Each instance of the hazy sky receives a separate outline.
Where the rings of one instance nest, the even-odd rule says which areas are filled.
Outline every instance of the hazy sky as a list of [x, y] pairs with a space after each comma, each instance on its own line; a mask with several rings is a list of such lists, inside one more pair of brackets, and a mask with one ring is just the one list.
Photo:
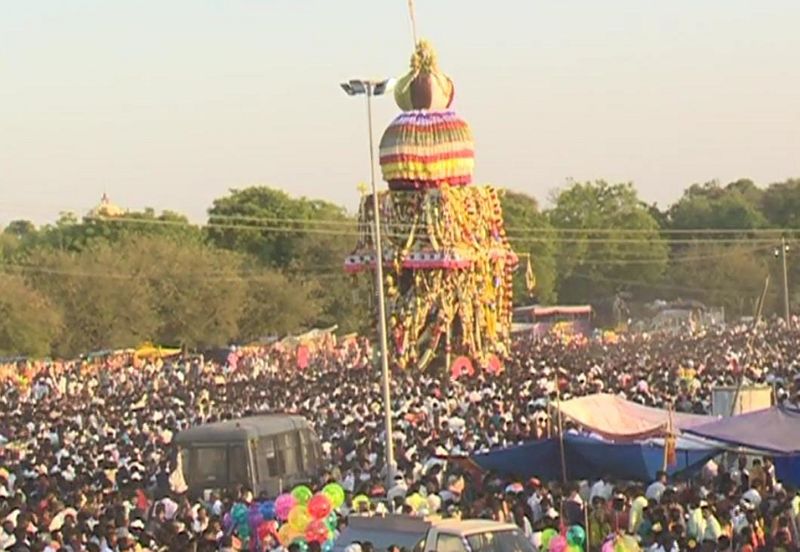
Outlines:
[[[200, 221], [212, 199], [235, 187], [266, 183], [295, 194], [321, 197], [355, 208], [358, 182], [369, 177], [364, 100], [349, 98], [337, 87], [341, 80], [358, 76], [396, 76], [405, 72], [412, 45], [405, 0], [0, 0], [0, 222], [23, 216], [43, 223], [62, 210], [87, 211], [106, 190], [114, 201], [128, 208], [151, 206], [181, 211]], [[796, 0], [416, 0], [419, 31], [438, 48], [441, 65], [456, 83], [456, 109], [472, 124], [477, 140], [477, 180], [532, 193], [541, 200], [570, 179], [634, 180], [644, 200], [670, 203], [691, 182], [749, 177], [762, 184], [800, 174], [800, 3]], [[376, 136], [398, 111], [389, 97], [376, 101]]]

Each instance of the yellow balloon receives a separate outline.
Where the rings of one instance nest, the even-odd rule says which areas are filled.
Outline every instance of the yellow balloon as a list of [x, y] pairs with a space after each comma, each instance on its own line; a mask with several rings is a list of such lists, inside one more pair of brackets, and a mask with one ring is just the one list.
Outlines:
[[296, 532], [303, 533], [312, 519], [311, 515], [309, 514], [305, 505], [300, 505], [298, 504], [291, 509], [288, 518], [288, 526]]
[[368, 506], [370, 502], [368, 497], [364, 495], [359, 495], [354, 497], [352, 501], [352, 505], [353, 509], [357, 512], [361, 510], [362, 506]]
[[278, 532], [278, 539], [281, 545], [287, 546], [296, 538], [302, 534], [296, 531], [287, 523], [287, 524], [282, 525]]
[[414, 493], [406, 498], [405, 503], [415, 512], [427, 504], [427, 500], [418, 493]]

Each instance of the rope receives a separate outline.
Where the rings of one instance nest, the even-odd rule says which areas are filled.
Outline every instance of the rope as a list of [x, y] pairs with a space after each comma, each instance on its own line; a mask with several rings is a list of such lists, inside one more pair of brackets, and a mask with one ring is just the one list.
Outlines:
[[416, 23], [415, 9], [414, 0], [408, 0], [408, 7], [412, 34], [413, 44], [415, 48], [418, 42], [417, 36]]

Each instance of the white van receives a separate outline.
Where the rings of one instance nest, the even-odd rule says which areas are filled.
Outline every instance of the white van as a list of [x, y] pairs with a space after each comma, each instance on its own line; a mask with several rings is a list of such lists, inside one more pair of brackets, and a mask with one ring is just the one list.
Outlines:
[[469, 520], [414, 517], [399, 515], [380, 517], [350, 516], [348, 525], [335, 542], [333, 552], [343, 552], [345, 548], [354, 543], [370, 542], [378, 552], [384, 552], [392, 545], [407, 549], [411, 552], [534, 552], [532, 545], [525, 537], [521, 529], [515, 525], [479, 519]]

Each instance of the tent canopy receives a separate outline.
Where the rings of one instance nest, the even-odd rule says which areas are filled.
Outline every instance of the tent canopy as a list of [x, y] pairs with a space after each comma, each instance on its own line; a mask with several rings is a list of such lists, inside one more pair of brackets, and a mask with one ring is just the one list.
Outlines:
[[[669, 411], [645, 406], [621, 398], [615, 395], [601, 393], [563, 401], [554, 405], [564, 417], [610, 440], [617, 441], [631, 441], [664, 435], [669, 427], [670, 419]], [[680, 413], [672, 413], [672, 422], [675, 432], [712, 421], [712, 417]]]
[[[655, 479], [657, 472], [663, 468], [664, 448], [655, 444], [639, 443], [610, 443], [595, 439], [572, 435], [565, 435], [564, 450], [567, 478], [571, 480], [592, 479], [608, 476], [624, 480], [651, 481]], [[527, 478], [534, 476], [547, 481], [562, 479], [559, 440], [552, 438], [472, 456], [472, 460], [483, 469]], [[707, 461], [719, 453], [715, 447], [684, 449], [678, 447], [676, 455], [677, 463], [667, 469], [670, 476], [690, 474], [701, 468]]]
[[775, 454], [800, 454], [800, 410], [787, 407], [780, 407], [776, 406], [696, 426], [686, 429], [686, 433], [735, 446], [745, 447]]

